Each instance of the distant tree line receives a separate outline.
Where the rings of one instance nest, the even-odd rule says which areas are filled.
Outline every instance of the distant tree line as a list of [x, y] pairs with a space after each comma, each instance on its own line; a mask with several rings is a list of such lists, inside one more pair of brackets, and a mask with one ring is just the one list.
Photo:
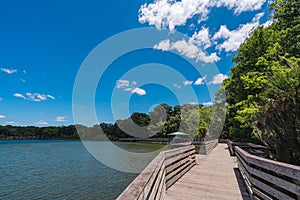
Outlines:
[[0, 139], [77, 139], [78, 135], [76, 129], [74, 125], [58, 127], [51, 126], [47, 127], [41, 127], [29, 126], [25, 127], [21, 126], [14, 126], [8, 125], [6, 126], [0, 126]]
[[166, 104], [162, 104], [155, 107], [149, 114], [136, 112], [126, 119], [122, 120], [118, 120], [114, 123], [102, 123], [89, 127], [82, 125], [74, 125], [57, 127], [53, 126], [44, 127], [26, 126], [28, 127], [18, 126], [13, 126], [9, 125], [5, 126], [0, 126], [0, 139], [76, 139], [103, 140], [108, 138], [110, 140], [117, 140], [120, 138], [128, 138], [132, 137], [147, 138], [152, 137], [167, 138], [167, 134], [178, 131], [186, 132], [192, 137], [199, 139], [203, 139], [207, 134], [211, 120], [212, 107], [205, 107], [202, 105], [192, 105], [188, 104], [180, 106], [175, 106], [173, 107]]

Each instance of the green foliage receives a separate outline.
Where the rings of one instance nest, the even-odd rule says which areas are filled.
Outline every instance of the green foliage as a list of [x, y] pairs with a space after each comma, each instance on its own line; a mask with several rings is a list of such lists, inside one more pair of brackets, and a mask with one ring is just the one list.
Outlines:
[[184, 132], [190, 134], [191, 137], [195, 137], [199, 139], [203, 139], [206, 134], [208, 130], [210, 121], [211, 113], [211, 108], [205, 108], [201, 105], [192, 105], [188, 104], [180, 106], [176, 106], [173, 108], [164, 104], [156, 106], [153, 111], [149, 113], [151, 120], [153, 120], [151, 124], [148, 128], [148, 131], [155, 137], [167, 137], [167, 134], [178, 131]]
[[76, 129], [74, 125], [58, 127], [52, 127], [54, 126], [46, 127], [36, 127], [32, 126], [24, 127], [19, 127], [13, 126], [7, 125], [9, 126], [0, 126], [0, 139], [74, 139], [78, 138], [78, 135]]
[[300, 54], [300, 3], [296, 0], [275, 0], [270, 6], [274, 11], [273, 16], [273, 24], [267, 28], [260, 27], [253, 31], [252, 35], [240, 47], [238, 53], [233, 59], [236, 63], [231, 72], [231, 77], [223, 82], [227, 97], [227, 117], [224, 131], [234, 140], [252, 142], [258, 139], [263, 143], [268, 146], [275, 155], [275, 159], [295, 164], [300, 164], [300, 130], [299, 126], [300, 108], [299, 101], [300, 97], [299, 84], [300, 78], [299, 74]]
[[271, 5], [271, 9], [273, 9], [274, 10], [273, 19], [276, 23], [275, 24], [275, 29], [279, 34], [279, 42], [280, 44], [283, 48], [284, 52], [295, 55], [296, 57], [300, 57], [300, 4], [299, 0], [275, 0]]
[[[136, 137], [144, 138], [151, 137], [168, 137], [167, 134], [178, 131], [189, 133], [194, 138], [202, 139], [208, 133], [212, 109], [211, 107], [204, 107], [201, 105], [185, 105], [172, 107], [166, 104], [157, 105], [149, 114], [134, 112], [129, 118], [122, 120], [117, 120], [115, 124], [103, 123], [91, 127], [87, 127], [79, 124], [75, 125], [59, 127], [30, 127], [0, 126], [0, 139], [79, 139], [90, 140], [106, 140], [107, 138], [110, 140], [118, 140], [119, 138]], [[79, 136], [77, 133], [78, 130]]]

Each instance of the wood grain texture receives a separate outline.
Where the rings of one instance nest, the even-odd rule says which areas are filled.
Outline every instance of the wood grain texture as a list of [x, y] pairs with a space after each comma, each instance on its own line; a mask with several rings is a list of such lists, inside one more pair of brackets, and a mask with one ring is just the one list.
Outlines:
[[295, 199], [300, 197], [300, 167], [279, 162], [268, 159], [262, 158], [248, 153], [239, 147], [235, 147], [235, 153], [238, 159], [239, 168], [242, 174], [244, 174], [244, 178], [246, 182], [249, 182], [251, 188], [253, 197], [257, 197], [263, 199], [273, 198], [280, 199]]
[[195, 166], [178, 180], [177, 182], [166, 191], [166, 200], [190, 200], [188, 199], [196, 200], [194, 199], [201, 200], [211, 199], [226, 200], [235, 200], [248, 199], [244, 184], [243, 186], [236, 176], [237, 167], [237, 163], [236, 158], [230, 157], [228, 149], [226, 144], [219, 144], [209, 155], [197, 161], [199, 163]]

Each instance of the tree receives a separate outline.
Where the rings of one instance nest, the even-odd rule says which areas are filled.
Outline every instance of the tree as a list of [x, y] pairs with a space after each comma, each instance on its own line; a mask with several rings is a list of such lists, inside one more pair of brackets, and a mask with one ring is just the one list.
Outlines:
[[258, 139], [263, 143], [269, 147], [275, 159], [294, 164], [300, 164], [300, 151], [299, 118], [300, 116], [299, 93], [300, 39], [300, 6], [299, 1], [291, 0], [275, 0], [271, 5], [271, 9], [274, 9], [273, 20], [273, 24], [267, 28], [260, 27], [253, 31], [252, 35], [240, 47], [238, 53], [233, 59], [236, 63], [231, 72], [231, 77], [223, 82], [227, 95], [227, 112], [226, 131], [232, 139], [240, 141], [252, 142]]

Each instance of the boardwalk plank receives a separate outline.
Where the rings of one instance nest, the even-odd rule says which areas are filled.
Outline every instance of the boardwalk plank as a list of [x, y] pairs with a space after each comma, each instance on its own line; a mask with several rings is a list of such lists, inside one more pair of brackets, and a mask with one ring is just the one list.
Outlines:
[[218, 144], [218, 146], [207, 156], [197, 161], [198, 165], [195, 166], [180, 179], [171, 187], [166, 191], [166, 200], [183, 200], [181, 199], [188, 200], [190, 199], [195, 200], [217, 199], [224, 200], [237, 200], [250, 199], [245, 190], [244, 185], [239, 184], [236, 174], [237, 168], [237, 162], [235, 157], [230, 157], [228, 149], [226, 144]]

